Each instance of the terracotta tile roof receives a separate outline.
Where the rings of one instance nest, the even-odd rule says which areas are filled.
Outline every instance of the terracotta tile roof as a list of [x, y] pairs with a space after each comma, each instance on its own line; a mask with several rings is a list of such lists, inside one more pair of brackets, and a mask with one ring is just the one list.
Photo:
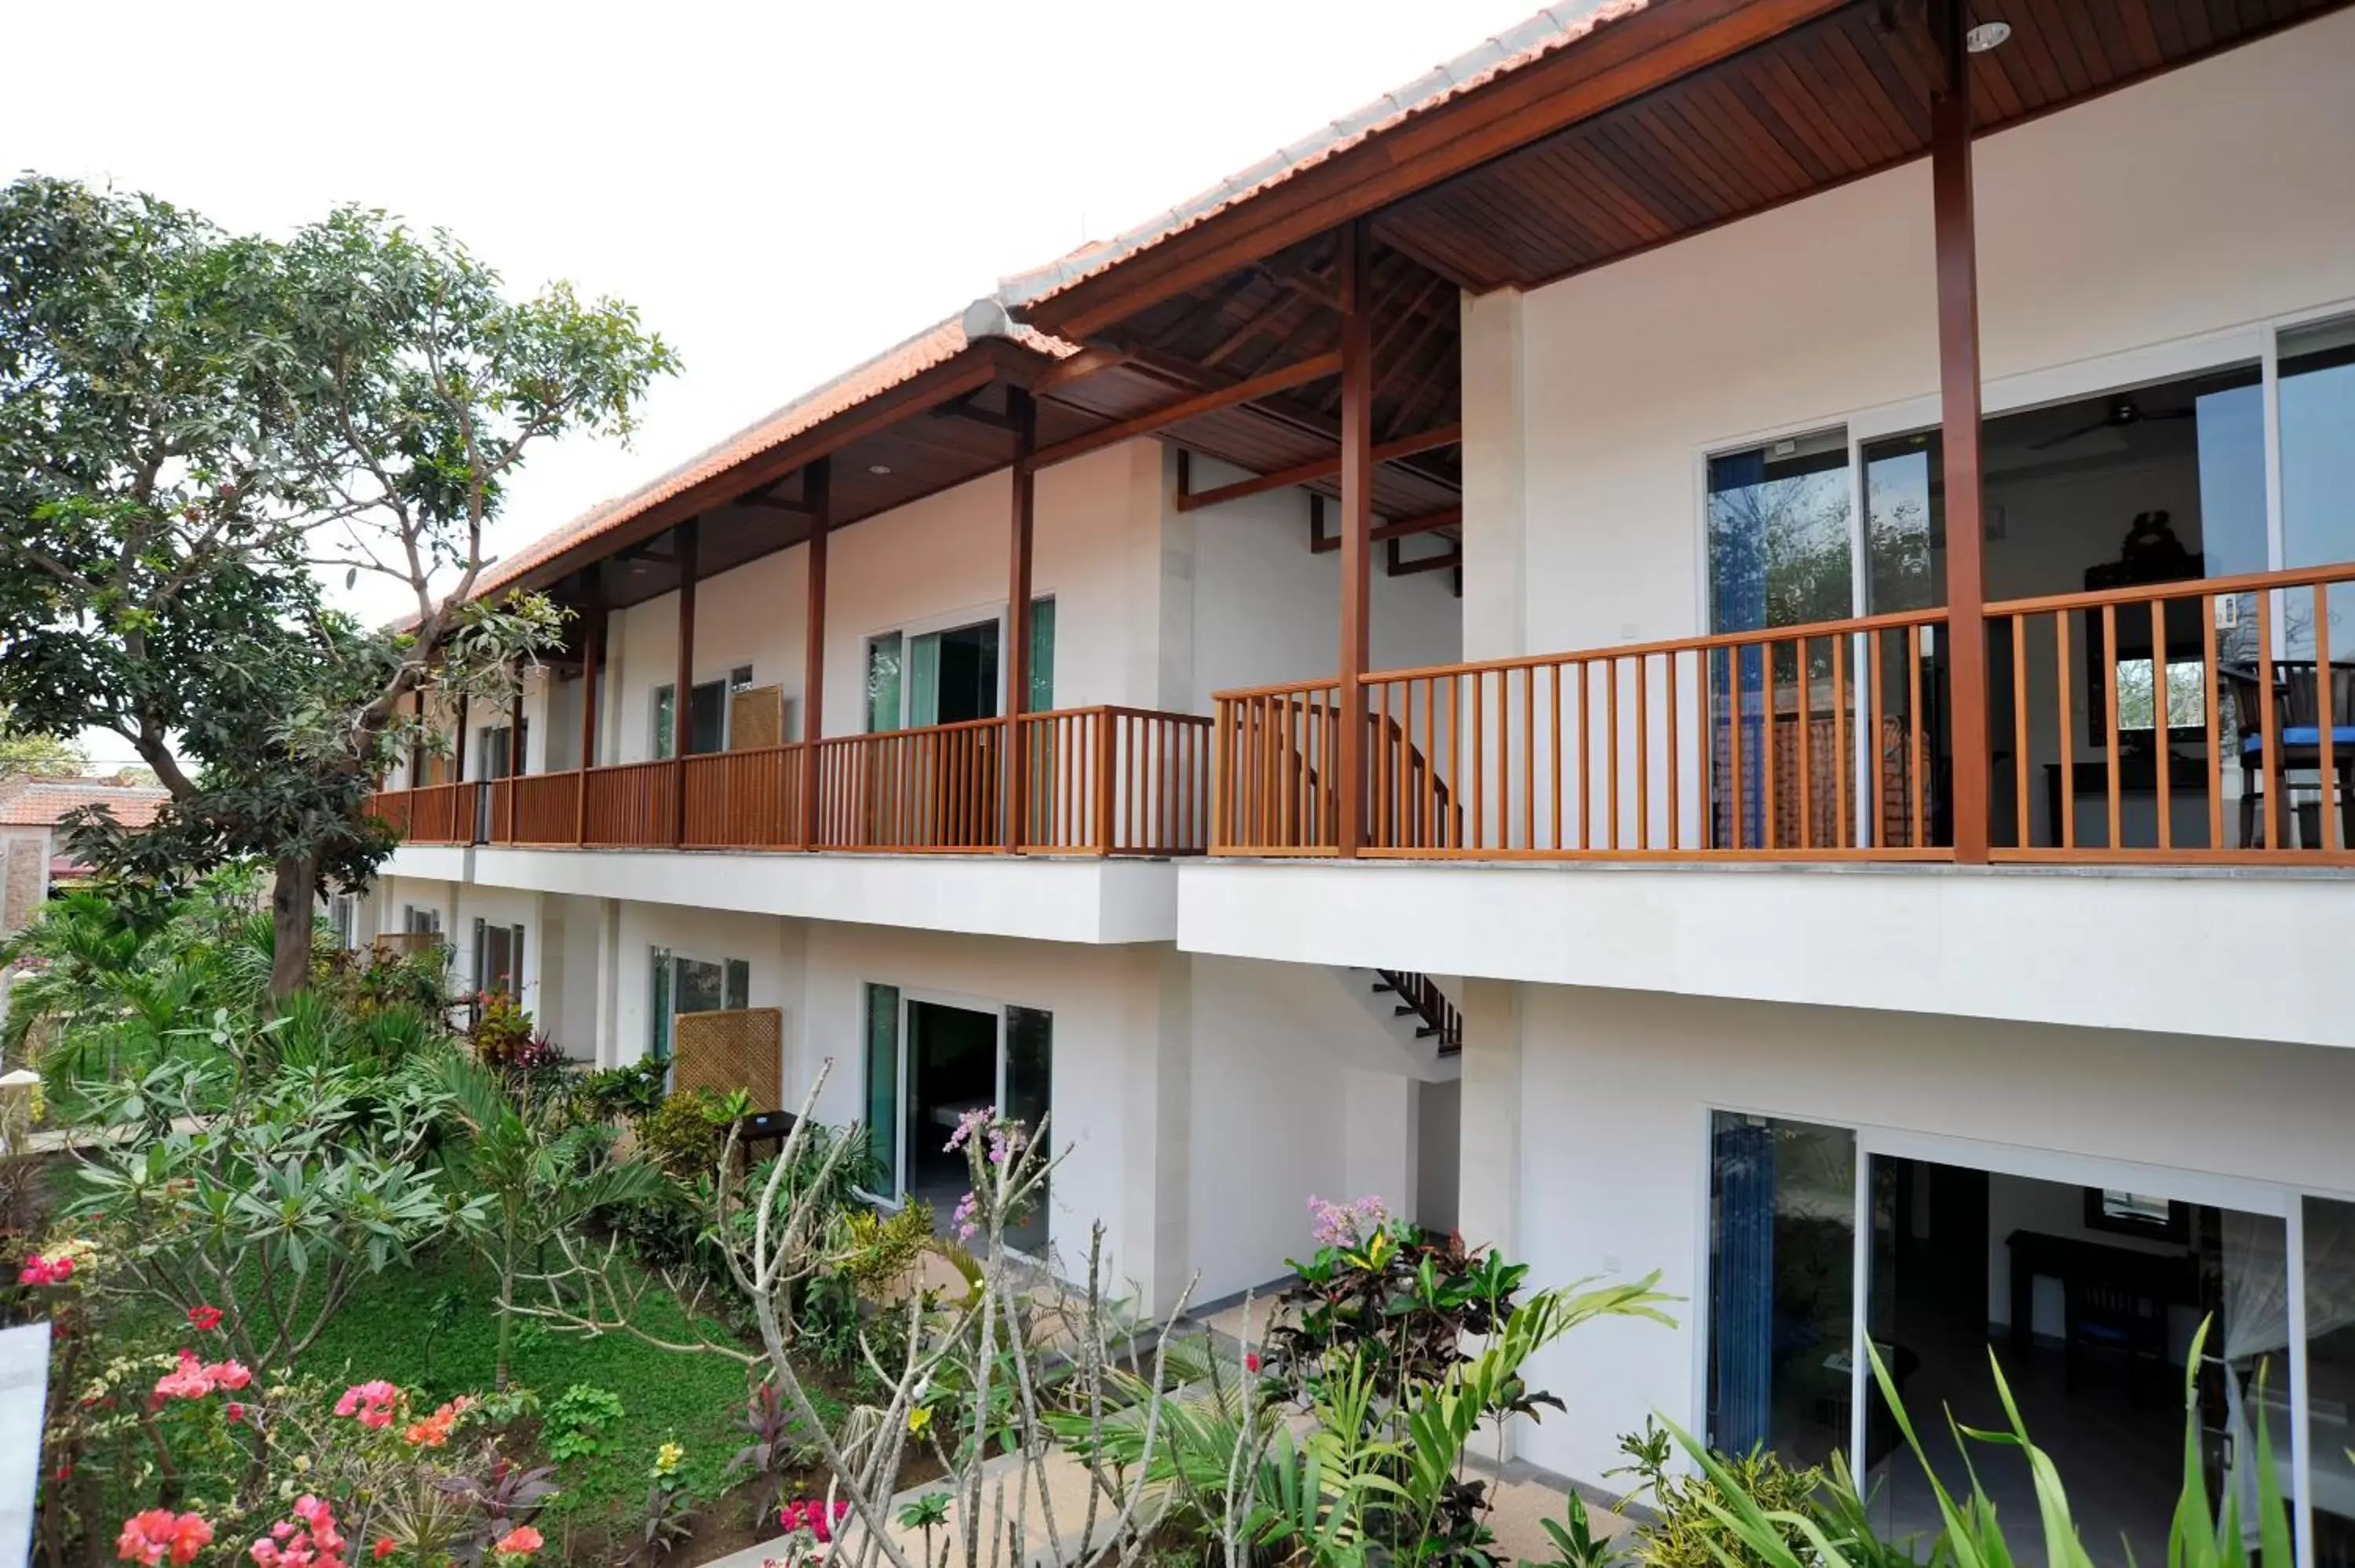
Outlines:
[[[660, 503], [869, 400], [954, 357], [972, 343], [965, 316], [943, 321], [808, 392], [627, 494], [602, 503], [499, 562], [485, 575], [477, 592], [489, 593], [584, 541], [613, 530]], [[1057, 360], [1076, 354], [1079, 347], [1019, 323], [1001, 323], [1000, 335], [1041, 356]]]
[[1082, 247], [1041, 268], [1001, 281], [998, 298], [1010, 308], [1038, 304], [1359, 145], [1576, 42], [1607, 25], [1645, 10], [1651, 0], [1571, 0], [1546, 10], [1233, 175], [1222, 182], [1112, 239]]
[[170, 793], [161, 787], [116, 784], [109, 780], [87, 779], [14, 779], [0, 786], [0, 826], [55, 825], [63, 816], [84, 806], [103, 805], [120, 824], [132, 828], [143, 827], [152, 821]]

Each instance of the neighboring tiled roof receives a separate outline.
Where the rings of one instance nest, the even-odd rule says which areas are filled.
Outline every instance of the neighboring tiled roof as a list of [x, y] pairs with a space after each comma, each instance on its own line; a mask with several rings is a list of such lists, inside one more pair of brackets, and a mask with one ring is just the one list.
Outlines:
[[[875, 397], [956, 356], [971, 342], [963, 318], [953, 318], [930, 328], [817, 387], [625, 495], [605, 501], [572, 521], [535, 540], [486, 572], [477, 592], [490, 592], [580, 543], [613, 530], [658, 504]], [[1078, 347], [1023, 325], [1007, 323], [1004, 334], [1022, 348], [1058, 360], [1078, 353]]]
[[162, 787], [123, 785], [101, 779], [78, 779], [14, 780], [0, 788], [0, 825], [17, 826], [52, 825], [70, 812], [86, 806], [104, 806], [117, 822], [127, 828], [144, 827], [170, 795]]
[[1084, 246], [1041, 268], [1001, 281], [998, 298], [1010, 308], [1037, 304], [1379, 135], [1587, 37], [1600, 27], [1644, 10], [1651, 0], [1567, 0], [1544, 11], [1231, 176], [1219, 185], [1108, 240]]

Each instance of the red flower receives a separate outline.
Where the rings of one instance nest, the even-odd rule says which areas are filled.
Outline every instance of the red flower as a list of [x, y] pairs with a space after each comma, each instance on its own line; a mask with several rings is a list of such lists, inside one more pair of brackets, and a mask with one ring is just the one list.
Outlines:
[[167, 1509], [150, 1509], [124, 1520], [117, 1543], [119, 1560], [154, 1568], [167, 1556], [176, 1566], [192, 1563], [202, 1548], [211, 1542], [214, 1533], [212, 1526], [193, 1511], [176, 1515]]
[[226, 1418], [232, 1424], [242, 1422], [245, 1414], [245, 1408], [240, 1403], [229, 1402], [226, 1408]]
[[396, 1542], [389, 1536], [378, 1539], [374, 1544], [371, 1553], [372, 1557], [378, 1560], [381, 1560], [392, 1554], [397, 1549]]
[[494, 1549], [496, 1552], [527, 1556], [540, 1550], [544, 1544], [544, 1539], [539, 1531], [528, 1525], [520, 1525], [511, 1530], [496, 1542]]
[[189, 1309], [186, 1315], [189, 1322], [198, 1330], [208, 1331], [216, 1329], [221, 1320], [223, 1314], [220, 1308], [208, 1305], [201, 1305]]
[[1247, 1352], [1244, 1359], [1245, 1368], [1248, 1373], [1256, 1374], [1261, 1369], [1261, 1357], [1255, 1352]]

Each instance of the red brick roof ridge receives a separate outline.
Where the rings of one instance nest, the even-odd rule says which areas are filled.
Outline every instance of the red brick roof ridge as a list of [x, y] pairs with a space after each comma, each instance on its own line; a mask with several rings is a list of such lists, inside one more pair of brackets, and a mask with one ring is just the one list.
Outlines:
[[0, 826], [52, 826], [69, 812], [89, 805], [105, 805], [118, 822], [132, 828], [145, 826], [170, 795], [162, 786], [127, 785], [102, 779], [33, 777], [12, 782], [16, 786], [0, 792]]

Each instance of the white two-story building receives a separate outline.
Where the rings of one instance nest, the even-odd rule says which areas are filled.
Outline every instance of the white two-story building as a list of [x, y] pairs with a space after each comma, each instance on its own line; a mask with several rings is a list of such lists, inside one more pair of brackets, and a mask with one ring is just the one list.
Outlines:
[[478, 980], [517, 986], [571, 1051], [609, 1062], [666, 1047], [671, 1012], [778, 1009], [784, 1087], [833, 1059], [828, 1114], [873, 1120], [904, 1192], [938, 1181], [932, 1132], [972, 1102], [1049, 1107], [1068, 1143], [1042, 1245], [1066, 1252], [1093, 1220], [1151, 1299], [1264, 1282], [1305, 1244], [1305, 1197], [1359, 1193], [1531, 1262], [1541, 1283], [1661, 1270], [1680, 1321], [1582, 1330], [1542, 1366], [1571, 1411], [1513, 1435], [1524, 1459], [1595, 1483], [1653, 1411], [1734, 1447], [1859, 1455], [1893, 1525], [1930, 1517], [1862, 1370], [1875, 1344], [1919, 1415], [1991, 1422], [1990, 1345], [2071, 1482], [2088, 1539], [2158, 1555], [2181, 1468], [2175, 1406], [2195, 1326], [2211, 1320], [2199, 1408], [2217, 1484], [2244, 1485], [2268, 1421], [2307, 1565], [2355, 1562], [2355, 16], [2334, 5], [2109, 0], [1622, 0], [1543, 16], [1138, 230], [1057, 263], [531, 550], [505, 572], [578, 609], [579, 646], [510, 715], [472, 715], [466, 779], [387, 795], [412, 830], [378, 897], [380, 924], [439, 922]]

